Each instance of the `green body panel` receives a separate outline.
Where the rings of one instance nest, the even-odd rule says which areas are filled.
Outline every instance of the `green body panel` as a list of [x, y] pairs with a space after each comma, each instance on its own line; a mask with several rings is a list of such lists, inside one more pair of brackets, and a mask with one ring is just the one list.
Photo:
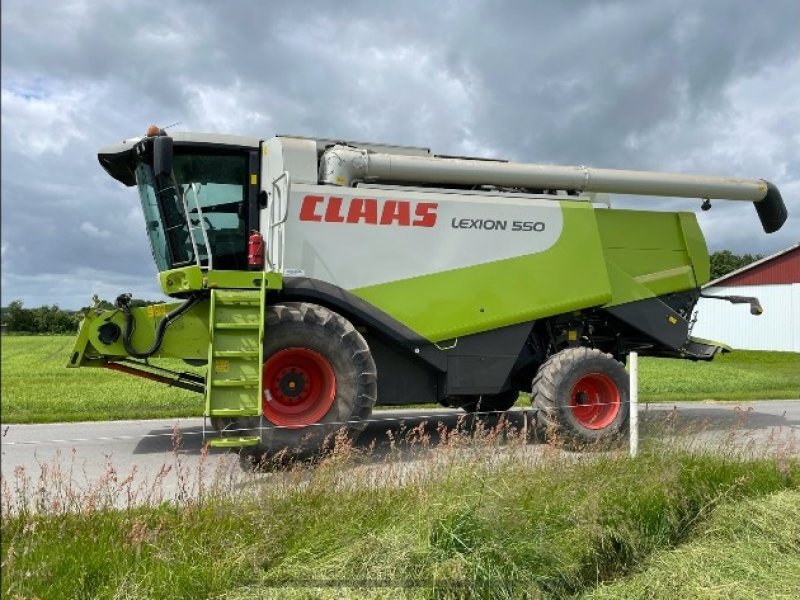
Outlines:
[[[162, 344], [158, 351], [152, 355], [155, 358], [163, 357], [202, 360], [207, 358], [209, 344], [208, 321], [209, 302], [205, 300], [200, 302], [171, 324], [167, 330]], [[125, 326], [124, 314], [119, 310], [101, 310], [91, 309], [82, 321], [68, 367], [91, 366], [102, 366], [109, 360], [119, 360], [128, 356], [121, 338], [109, 345], [103, 344], [98, 338], [98, 328], [107, 322], [116, 323], [123, 331]], [[158, 323], [165, 314], [177, 307], [180, 303], [171, 303], [131, 309], [136, 324], [131, 342], [136, 350], [145, 350], [153, 344]]]
[[696, 217], [693, 213], [683, 213], [678, 213], [681, 224], [684, 239], [694, 272], [696, 282], [698, 286], [702, 286], [710, 281], [710, 259], [706, 242], [698, 223]]
[[670, 293], [695, 289], [708, 279], [708, 256], [703, 236], [692, 213], [670, 213], [612, 209], [596, 209], [586, 202], [561, 202], [564, 219], [562, 234], [554, 246], [543, 252], [351, 290], [356, 295], [373, 304], [424, 337], [434, 342], [591, 307], [617, 305]]
[[612, 306], [629, 302], [651, 298], [654, 296], [651, 290], [643, 284], [639, 283], [621, 268], [614, 263], [608, 262], [607, 267], [610, 285], [612, 290], [612, 300], [606, 306]]
[[562, 202], [564, 222], [562, 235], [553, 247], [544, 252], [353, 290], [354, 294], [373, 304], [424, 337], [435, 342], [592, 306], [605, 304], [612, 298], [593, 208], [586, 202]]
[[231, 271], [213, 270], [208, 272], [206, 286], [210, 289], [219, 288], [242, 289], [252, 289], [256, 290], [264, 288], [269, 289], [281, 289], [282, 285], [282, 275], [278, 273], [268, 272], [244, 271]]
[[204, 285], [204, 274], [200, 267], [195, 266], [186, 267], [164, 271], [159, 273], [159, 281], [163, 292], [168, 296], [203, 289]]
[[704, 240], [693, 213], [668, 213], [613, 209], [596, 211], [598, 227], [610, 277], [613, 297], [609, 305], [616, 305], [669, 293], [695, 289], [708, 279], [708, 256]]
[[609, 272], [614, 272], [614, 278], [612, 282], [612, 299], [609, 305], [615, 305], [660, 295], [676, 291], [692, 289], [697, 287], [693, 272], [689, 264], [679, 265], [680, 262], [689, 262], [686, 252], [629, 249], [627, 250], [607, 250], [605, 254]]
[[196, 265], [160, 272], [159, 281], [163, 292], [167, 295], [177, 295], [192, 291], [217, 288], [246, 289], [260, 289], [265, 281], [266, 289], [280, 289], [282, 285], [282, 275], [274, 272], [248, 271], [236, 271], [214, 270], [204, 271]]
[[88, 352], [96, 354], [96, 350], [89, 345], [89, 340], [90, 334], [94, 332], [93, 324], [104, 311], [90, 309], [81, 321], [77, 335], [67, 365], [68, 368], [76, 368], [82, 366], [92, 366], [94, 359], [83, 356]]
[[632, 248], [646, 250], [684, 250], [684, 242], [677, 213], [614, 209], [597, 209], [595, 214], [603, 248], [611, 249], [615, 248], [622, 249]]

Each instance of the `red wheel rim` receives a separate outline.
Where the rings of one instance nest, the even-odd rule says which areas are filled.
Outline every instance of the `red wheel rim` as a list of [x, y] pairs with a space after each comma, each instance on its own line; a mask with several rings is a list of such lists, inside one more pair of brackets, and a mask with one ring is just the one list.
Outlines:
[[300, 428], [319, 421], [330, 409], [334, 401], [336, 389], [336, 380], [332, 366], [325, 358], [316, 352], [306, 348], [287, 348], [272, 355], [263, 365], [262, 374], [263, 389], [262, 410], [264, 417], [273, 424], [290, 428]]
[[590, 373], [581, 377], [573, 387], [570, 399], [570, 405], [574, 415], [579, 424], [589, 429], [598, 430], [609, 426], [617, 416], [620, 410], [620, 395], [618, 387], [609, 376], [599, 373]]

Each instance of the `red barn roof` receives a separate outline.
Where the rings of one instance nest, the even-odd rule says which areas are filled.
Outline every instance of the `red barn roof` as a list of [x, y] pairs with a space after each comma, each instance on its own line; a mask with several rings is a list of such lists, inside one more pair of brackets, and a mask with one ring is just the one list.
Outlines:
[[759, 260], [708, 283], [704, 287], [709, 287], [719, 285], [732, 286], [786, 284], [800, 283], [800, 242], [784, 250]]

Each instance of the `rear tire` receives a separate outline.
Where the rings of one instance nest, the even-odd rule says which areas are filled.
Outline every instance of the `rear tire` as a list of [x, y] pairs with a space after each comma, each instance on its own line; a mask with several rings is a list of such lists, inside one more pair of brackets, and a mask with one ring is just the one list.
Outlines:
[[533, 406], [537, 410], [540, 422], [572, 443], [593, 443], [613, 438], [626, 426], [629, 414], [629, 379], [623, 365], [611, 356], [595, 349], [581, 347], [565, 349], [551, 356], [540, 368], [533, 381], [531, 401]]
[[[369, 348], [362, 335], [342, 316], [324, 307], [308, 303], [287, 303], [267, 306], [265, 318], [262, 413], [265, 428], [259, 432], [261, 440], [258, 446], [244, 448], [241, 453], [245, 463], [264, 463], [280, 454], [286, 458], [298, 458], [319, 453], [328, 438], [343, 430], [353, 442], [365, 427], [377, 397], [377, 370]], [[230, 419], [227, 425], [232, 429], [256, 429], [261, 421], [258, 417]]]

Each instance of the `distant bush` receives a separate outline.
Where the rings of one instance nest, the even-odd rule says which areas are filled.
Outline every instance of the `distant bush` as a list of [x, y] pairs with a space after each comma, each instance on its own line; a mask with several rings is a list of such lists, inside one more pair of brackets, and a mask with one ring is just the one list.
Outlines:
[[22, 301], [14, 299], [3, 312], [3, 319], [7, 333], [47, 333], [54, 334], [75, 332], [81, 319], [80, 312], [61, 309], [56, 305], [28, 309], [23, 307]]
[[715, 280], [752, 263], [764, 257], [760, 254], [749, 254], [737, 255], [728, 250], [724, 250], [715, 252], [710, 255], [710, 262], [711, 280]]
[[[24, 334], [54, 334], [75, 333], [84, 314], [90, 307], [85, 307], [78, 311], [61, 309], [58, 305], [44, 306], [36, 308], [24, 308], [22, 300], [14, 300], [2, 309], [2, 319], [7, 333]], [[109, 301], [97, 299], [96, 307], [105, 310], [113, 309], [114, 305]], [[132, 307], [141, 307], [156, 303], [159, 301], [141, 300], [136, 299], [131, 302]]]

